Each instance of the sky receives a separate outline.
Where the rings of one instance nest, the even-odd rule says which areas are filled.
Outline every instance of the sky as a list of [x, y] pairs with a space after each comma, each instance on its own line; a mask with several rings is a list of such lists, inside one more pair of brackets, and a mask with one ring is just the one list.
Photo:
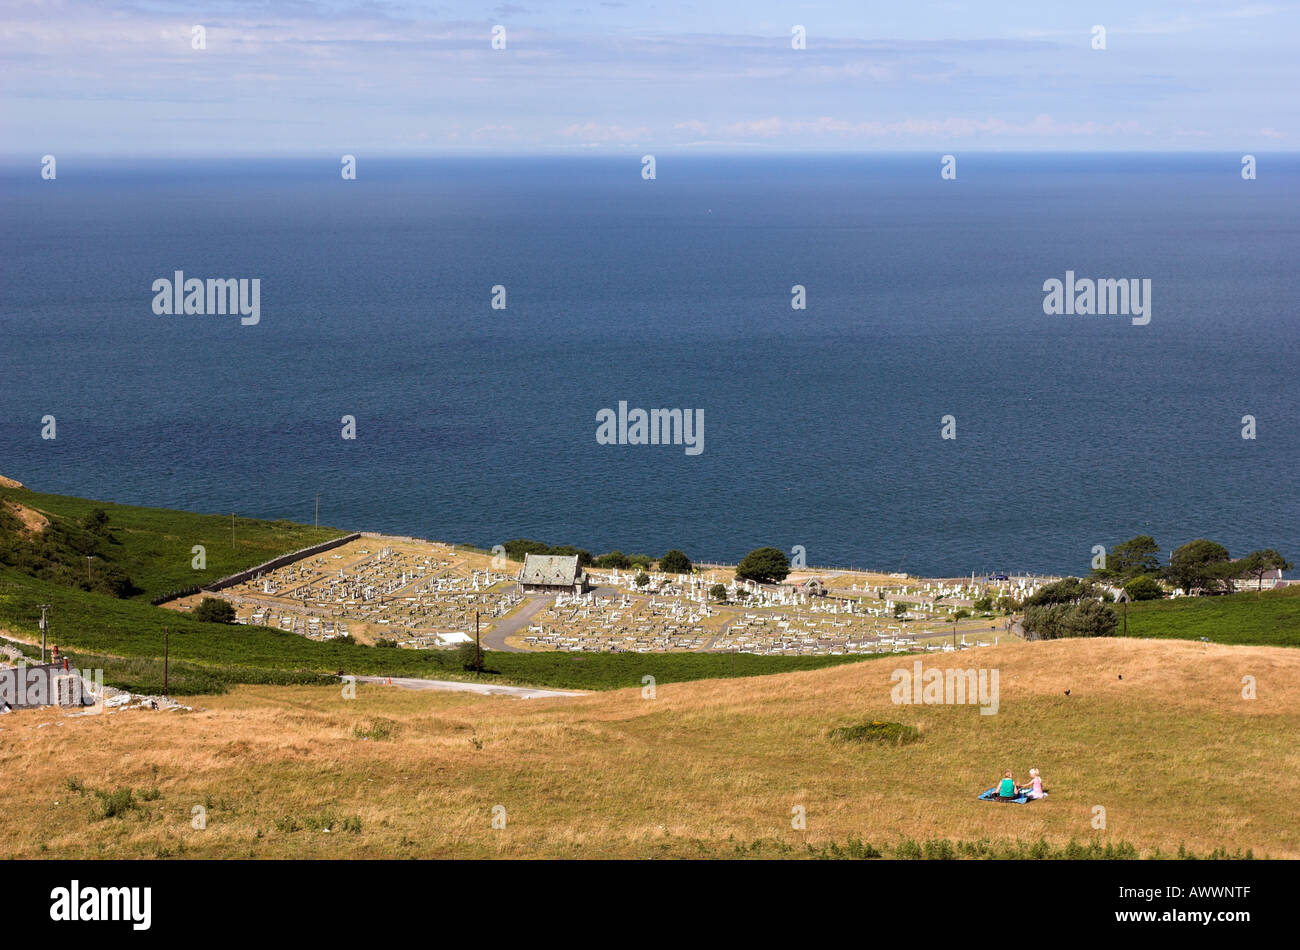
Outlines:
[[[565, 0], [501, 3], [280, 0], [176, 3], [141, 0], [0, 0], [0, 154], [140, 155], [491, 154], [972, 150], [1241, 151], [1295, 150], [1300, 139], [1300, 3], [1240, 0], [957, 2], [842, 0], [838, 2]], [[791, 48], [795, 26], [804, 27], [806, 49]], [[1105, 49], [1094, 49], [1094, 27], [1105, 29]], [[205, 49], [193, 49], [195, 26], [202, 26]], [[505, 49], [491, 46], [497, 26], [504, 29]]]

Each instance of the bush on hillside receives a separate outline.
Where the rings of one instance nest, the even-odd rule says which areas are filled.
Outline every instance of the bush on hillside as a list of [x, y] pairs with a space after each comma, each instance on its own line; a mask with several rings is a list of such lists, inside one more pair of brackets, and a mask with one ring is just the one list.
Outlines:
[[228, 602], [220, 598], [204, 597], [199, 605], [193, 612], [194, 619], [203, 622], [229, 624], [234, 622], [236, 618], [235, 608]]
[[1149, 575], [1142, 575], [1130, 581], [1124, 585], [1124, 590], [1133, 601], [1153, 600], [1159, 599], [1164, 596], [1164, 590], [1155, 578]]
[[862, 743], [875, 743], [898, 746], [914, 743], [921, 738], [919, 730], [915, 727], [895, 722], [874, 721], [846, 727], [833, 728], [827, 736], [835, 741]]
[[1112, 608], [1093, 598], [1074, 604], [1050, 604], [1025, 607], [1023, 626], [1037, 639], [1054, 639], [1084, 637], [1102, 637], [1115, 635], [1120, 620]]

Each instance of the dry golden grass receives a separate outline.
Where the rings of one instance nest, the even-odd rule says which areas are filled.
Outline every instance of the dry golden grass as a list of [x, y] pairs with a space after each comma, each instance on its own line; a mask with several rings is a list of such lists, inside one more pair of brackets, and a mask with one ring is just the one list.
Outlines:
[[[23, 538], [29, 539], [33, 536], [42, 532], [49, 524], [49, 519], [43, 514], [36, 510], [11, 501], [5, 500], [4, 507], [19, 519], [22, 525]], [[0, 479], [0, 484], [10, 480]], [[22, 487], [14, 483], [14, 487]]]
[[[1131, 842], [1144, 852], [1252, 848], [1257, 856], [1300, 858], [1300, 652], [1169, 641], [1096, 640], [1007, 645], [954, 655], [924, 657], [926, 667], [986, 665], [1000, 670], [1000, 713], [982, 717], [975, 706], [893, 706], [890, 672], [911, 659], [871, 661], [815, 672], [661, 686], [652, 701], [633, 689], [569, 699], [520, 700], [361, 686], [354, 701], [329, 688], [252, 687], [195, 701], [204, 708], [189, 714], [132, 712], [70, 719], [53, 710], [0, 717], [6, 802], [0, 814], [0, 856], [356, 857], [729, 855], [735, 843], [771, 838], [801, 846], [859, 838], [881, 845], [908, 838]], [[923, 740], [900, 748], [843, 745], [827, 739], [828, 729], [874, 718], [918, 725]], [[1030, 765], [1041, 769], [1051, 796], [1027, 807], [975, 801], [1006, 767], [1023, 779]], [[161, 796], [118, 818], [96, 818], [96, 797], [67, 788], [73, 775], [92, 790], [157, 788]], [[396, 723], [391, 741], [363, 741], [354, 734], [382, 718]], [[207, 830], [191, 829], [191, 808], [208, 804]], [[807, 830], [791, 829], [792, 806], [806, 806]], [[1258, 680], [1258, 699], [1242, 699], [1242, 676]], [[1107, 829], [1092, 829], [1094, 805], [1107, 808]], [[495, 805], [506, 808], [507, 828], [490, 827]], [[356, 815], [361, 831], [341, 827]]]

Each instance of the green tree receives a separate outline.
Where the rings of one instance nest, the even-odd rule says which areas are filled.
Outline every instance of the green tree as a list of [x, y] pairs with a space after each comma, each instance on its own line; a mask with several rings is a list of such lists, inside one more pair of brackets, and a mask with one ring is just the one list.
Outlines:
[[1141, 535], [1114, 546], [1106, 557], [1105, 568], [1093, 570], [1093, 576], [1101, 578], [1114, 578], [1125, 581], [1144, 574], [1152, 574], [1160, 571], [1159, 546], [1150, 535]]
[[1114, 635], [1119, 625], [1119, 618], [1112, 608], [1096, 600], [1085, 600], [1070, 608], [1066, 616], [1066, 636], [1075, 637], [1105, 637]]
[[1064, 603], [1054, 603], [1026, 606], [1024, 617], [1024, 628], [1040, 639], [1113, 636], [1118, 626], [1119, 620], [1113, 609], [1097, 600], [1089, 598], [1076, 604]]
[[1265, 573], [1274, 570], [1286, 571], [1292, 569], [1294, 565], [1286, 560], [1280, 553], [1272, 549], [1263, 549], [1250, 552], [1236, 563], [1242, 576], [1248, 575], [1256, 578], [1258, 583], [1257, 589], [1262, 591], [1262, 578]]
[[659, 567], [662, 572], [676, 574], [689, 574], [693, 571], [691, 562], [681, 550], [671, 549], [660, 559]]
[[1008, 615], [1020, 610], [1022, 606], [1021, 602], [1009, 594], [1005, 594], [998, 597], [995, 605], [998, 610]]
[[1029, 607], [1056, 604], [1072, 604], [1092, 595], [1093, 586], [1089, 583], [1070, 576], [1060, 581], [1044, 586], [1024, 601], [1025, 608]]
[[650, 580], [647, 574], [643, 571], [636, 576], [634, 580], [636, 587], [644, 587], [649, 584]]
[[725, 600], [727, 595], [727, 589], [725, 585], [718, 583], [711, 586], [709, 594], [714, 600], [721, 601]]
[[1132, 600], [1137, 601], [1161, 599], [1165, 592], [1154, 576], [1144, 574], [1130, 580], [1124, 585], [1124, 589]]
[[1178, 548], [1173, 552], [1167, 573], [1169, 581], [1175, 586], [1189, 592], [1197, 589], [1210, 591], [1219, 589], [1227, 583], [1233, 570], [1227, 548], [1217, 543], [1204, 538], [1194, 540]]
[[742, 560], [736, 570], [736, 577], [744, 579], [749, 579], [761, 583], [780, 583], [790, 574], [790, 563], [786, 554], [777, 548], [766, 546], [751, 551]]
[[595, 558], [593, 563], [596, 568], [616, 568], [622, 570], [628, 569], [631, 565], [630, 559], [620, 551], [615, 550]]
[[233, 623], [236, 617], [235, 608], [228, 602], [220, 598], [204, 597], [193, 613], [193, 618], [201, 622], [222, 623], [226, 624]]
[[97, 508], [86, 515], [81, 522], [81, 527], [86, 530], [96, 535], [103, 536], [107, 534], [109, 518], [106, 512], [102, 509]]

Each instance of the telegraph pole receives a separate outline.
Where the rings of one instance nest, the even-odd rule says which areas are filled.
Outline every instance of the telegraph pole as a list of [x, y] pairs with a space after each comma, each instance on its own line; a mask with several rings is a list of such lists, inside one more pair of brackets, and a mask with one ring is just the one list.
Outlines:
[[40, 623], [41, 635], [41, 662], [44, 663], [46, 658], [47, 613], [51, 606], [47, 604], [39, 606], [42, 612]]

